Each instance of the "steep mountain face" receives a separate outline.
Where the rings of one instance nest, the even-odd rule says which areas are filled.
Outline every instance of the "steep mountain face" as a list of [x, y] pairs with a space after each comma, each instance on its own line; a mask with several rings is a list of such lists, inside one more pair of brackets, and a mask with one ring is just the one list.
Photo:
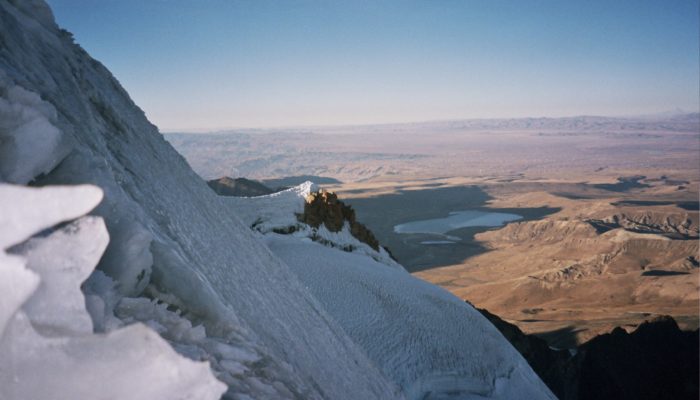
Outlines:
[[[106, 305], [95, 313], [95, 327], [107, 331], [120, 324], [143, 321], [154, 327], [181, 352], [199, 360], [209, 360], [220, 379], [229, 385], [229, 396], [296, 398], [401, 398], [401, 394], [368, 359], [301, 284], [289, 268], [264, 245], [205, 184], [163, 138], [107, 70], [73, 43], [70, 34], [57, 28], [44, 1], [1, 1], [0, 6], [0, 64], [3, 102], [9, 103], [2, 114], [3, 125], [20, 125], [13, 137], [2, 141], [3, 153], [16, 156], [1, 158], [3, 181], [37, 186], [88, 183], [101, 187], [106, 196], [92, 214], [104, 218], [110, 242], [98, 266], [102, 279], [90, 279], [86, 287]], [[166, 302], [183, 320], [200, 330], [183, 334], [166, 323], [176, 317], [156, 305]], [[25, 160], [32, 165], [18, 169], [18, 160]], [[34, 115], [24, 111], [33, 103]]]
[[[0, 398], [83, 398], [216, 399], [225, 391], [224, 398], [355, 399], [443, 398], [552, 398], [551, 394], [513, 348], [477, 312], [440, 289], [412, 278], [381, 249], [376, 250], [352, 237], [347, 224], [338, 232], [307, 227], [285, 237], [274, 233], [274, 227], [302, 224], [295, 218], [311, 186], [258, 198], [217, 197], [162, 137], [109, 72], [74, 43], [70, 34], [57, 27], [47, 5], [41, 0], [0, 0], [0, 182], [0, 342]], [[329, 242], [353, 243], [353, 254], [308, 241], [310, 233], [326, 237]], [[414, 317], [412, 306], [416, 295], [419, 313]]]

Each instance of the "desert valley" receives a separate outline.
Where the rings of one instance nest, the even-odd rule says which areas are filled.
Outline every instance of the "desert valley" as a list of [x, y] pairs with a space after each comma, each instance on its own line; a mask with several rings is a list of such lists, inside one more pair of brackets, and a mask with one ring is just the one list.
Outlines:
[[[397, 260], [416, 276], [439, 285], [461, 298], [502, 317], [529, 333], [537, 334], [557, 348], [571, 348], [618, 326], [631, 330], [657, 315], [672, 315], [685, 330], [698, 328], [698, 185], [700, 181], [700, 120], [697, 113], [627, 118], [584, 117], [552, 119], [475, 120], [348, 127], [314, 127], [289, 129], [219, 132], [208, 134], [165, 134], [168, 139], [202, 177], [210, 179], [224, 175], [256, 179], [272, 188], [293, 186], [308, 179], [337, 194], [357, 211], [358, 220], [366, 224]], [[419, 221], [434, 223], [412, 229], [404, 225]], [[451, 221], [450, 213], [473, 212]], [[495, 214], [493, 222], [483, 219]]]

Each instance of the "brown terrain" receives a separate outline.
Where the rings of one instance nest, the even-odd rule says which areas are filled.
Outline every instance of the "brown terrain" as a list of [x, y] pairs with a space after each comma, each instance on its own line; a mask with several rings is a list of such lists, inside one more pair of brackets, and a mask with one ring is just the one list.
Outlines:
[[698, 250], [698, 222], [697, 199], [688, 195], [697, 193], [696, 183], [691, 190], [678, 190], [676, 185], [658, 182], [641, 189], [612, 196], [603, 192], [590, 194], [588, 198], [579, 198], [573, 193], [553, 193], [525, 184], [515, 184], [487, 186], [486, 191], [494, 197], [488, 204], [494, 208], [518, 208], [542, 204], [560, 210], [539, 220], [511, 223], [503, 228], [476, 234], [474, 238], [486, 251], [453, 265], [416, 272], [417, 276], [445, 287], [454, 294], [517, 324], [524, 332], [542, 334], [554, 346], [571, 347], [618, 326], [634, 327], [654, 315], [672, 314], [683, 328], [696, 328], [698, 323]]
[[[334, 192], [355, 211], [357, 220], [365, 224], [402, 265], [419, 277], [432, 282], [514, 324], [527, 334], [535, 334], [557, 348], [572, 348], [619, 326], [631, 332], [644, 321], [663, 315], [671, 315], [682, 329], [697, 329], [699, 317], [698, 199], [700, 176], [700, 117], [697, 113], [668, 117], [628, 118], [582, 117], [554, 119], [473, 120], [430, 123], [259, 131], [236, 131], [211, 134], [171, 134], [166, 137], [203, 178], [228, 174], [261, 180], [271, 187], [285, 186], [309, 179]], [[451, 212], [466, 210], [517, 214], [524, 218], [501, 227], [465, 227], [444, 234], [396, 234], [394, 226], [408, 222], [445, 217]], [[330, 204], [336, 199], [318, 199]]]
[[[643, 322], [662, 315], [672, 315], [683, 330], [697, 329], [700, 315], [698, 178], [673, 176], [610, 178], [588, 183], [549, 180], [449, 178], [426, 181], [345, 184], [335, 189], [358, 211], [358, 216], [414, 275], [444, 287], [454, 294], [515, 324], [526, 333], [539, 335], [557, 348], [573, 348], [618, 326], [632, 331]], [[452, 245], [427, 246], [420, 243], [431, 236], [397, 234], [391, 229], [394, 225], [416, 219], [434, 218], [459, 209], [506, 212], [522, 215], [523, 219], [500, 228], [463, 228], [447, 233], [463, 240]], [[390, 209], [401, 204], [401, 212], [393, 216]]]

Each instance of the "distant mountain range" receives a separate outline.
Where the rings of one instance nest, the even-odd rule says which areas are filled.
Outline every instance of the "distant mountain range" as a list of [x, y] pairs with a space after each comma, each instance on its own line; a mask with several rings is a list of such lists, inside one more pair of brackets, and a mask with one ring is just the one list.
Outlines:
[[[199, 132], [195, 134], [223, 134], [238, 133], [253, 134], [283, 132], [287, 135], [311, 133], [331, 134], [336, 133], [364, 132], [369, 130], [380, 131], [392, 130], [396, 132], [405, 131], [412, 131], [418, 128], [485, 130], [542, 129], [606, 129], [617, 130], [621, 129], [664, 130], [696, 131], [700, 123], [700, 112], [686, 112], [679, 109], [660, 113], [626, 116], [607, 116], [585, 115], [562, 117], [533, 117], [452, 119], [428, 121], [386, 123], [378, 124], [356, 124], [325, 126], [299, 126], [264, 128], [236, 128], [206, 132]], [[180, 133], [191, 133], [187, 131], [168, 131], [165, 135], [176, 135]]]

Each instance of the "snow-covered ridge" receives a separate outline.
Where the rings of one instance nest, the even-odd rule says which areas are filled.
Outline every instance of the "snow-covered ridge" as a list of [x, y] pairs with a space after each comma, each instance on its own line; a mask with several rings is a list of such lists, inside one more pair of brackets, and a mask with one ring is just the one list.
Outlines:
[[[384, 253], [379, 253], [352, 236], [346, 226], [338, 233], [329, 232], [323, 225], [316, 229], [300, 222], [297, 216], [304, 210], [304, 202], [314, 187], [309, 181], [301, 185], [273, 195], [245, 198], [228, 198], [239, 216], [262, 236], [272, 251], [286, 262], [348, 334], [389, 377], [400, 386], [409, 399], [468, 398], [518, 399], [553, 398], [549, 391], [520, 356], [488, 322], [471, 306], [438, 287], [413, 277]], [[321, 235], [325, 240], [318, 240], [312, 235]]]
[[225, 200], [234, 206], [236, 215], [254, 230], [263, 234], [273, 233], [288, 234], [298, 239], [315, 241], [327, 246], [350, 252], [362, 254], [386, 265], [405, 271], [402, 266], [395, 262], [383, 247], [379, 247], [377, 251], [351, 234], [349, 223], [345, 222], [341, 230], [333, 233], [322, 224], [318, 227], [313, 227], [300, 221], [299, 216], [303, 214], [306, 201], [310, 194], [317, 191], [317, 187], [313, 182], [307, 181], [297, 186], [278, 192], [269, 195], [252, 197], [226, 197]]

